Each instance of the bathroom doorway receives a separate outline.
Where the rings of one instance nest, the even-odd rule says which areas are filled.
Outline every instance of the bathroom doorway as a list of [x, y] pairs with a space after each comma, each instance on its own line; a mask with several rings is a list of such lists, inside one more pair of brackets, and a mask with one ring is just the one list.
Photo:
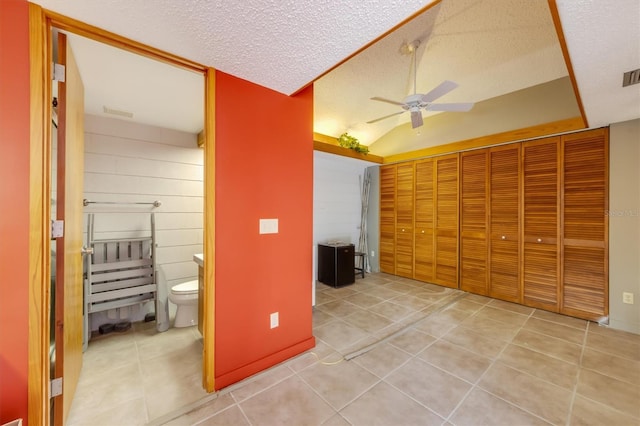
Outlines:
[[[213, 102], [212, 96], [209, 96], [206, 87], [210, 87], [213, 81], [213, 70], [189, 62], [138, 44], [122, 38], [116, 35], [107, 33], [98, 29], [93, 28], [78, 22], [57, 15], [53, 17], [48, 16], [47, 12], [43, 12], [38, 6], [30, 5], [32, 9], [39, 8], [41, 22], [43, 29], [45, 21], [47, 30], [55, 28], [60, 29], [69, 35], [76, 35], [81, 34], [106, 44], [119, 46], [134, 52], [139, 55], [141, 54], [148, 58], [150, 57], [156, 60], [171, 64], [173, 68], [186, 68], [188, 72], [199, 73], [203, 89], [201, 99], [205, 101], [200, 109], [212, 112], [214, 109], [206, 105]], [[208, 337], [205, 333], [204, 340], [204, 345], [202, 351], [208, 353], [209, 357], [203, 357], [204, 361], [199, 368], [201, 372], [200, 379], [194, 384], [205, 388], [209, 392], [213, 390], [213, 339]], [[203, 176], [207, 174], [206, 166], [207, 162], [213, 168], [215, 154], [212, 150], [206, 151], [200, 151], [201, 158], [203, 158], [201, 167]], [[42, 102], [42, 109], [45, 113], [44, 116], [52, 116], [51, 92], [45, 89], [43, 93], [42, 99], [38, 99]], [[42, 46], [32, 46], [32, 55], [36, 54], [45, 59], [43, 63], [48, 64], [52, 58], [52, 52], [48, 52], [43, 46], [52, 45], [44, 42]], [[49, 318], [49, 314], [56, 312], [44, 303], [43, 309], [39, 316], [44, 326], [48, 329], [51, 324], [57, 320]], [[45, 365], [50, 365], [49, 350], [44, 350], [44, 345], [39, 343], [33, 347], [42, 347], [42, 351], [38, 356], [41, 360], [46, 360]], [[49, 405], [44, 403], [48, 398], [49, 394], [44, 386], [40, 386], [40, 390], [37, 395], [42, 402], [43, 407]], [[48, 140], [48, 135], [52, 134], [53, 130], [49, 131], [43, 131], [42, 135], [45, 140], [42, 145], [45, 151], [51, 148], [52, 141]], [[211, 279], [206, 281], [204, 300], [208, 297], [212, 297], [213, 291], [213, 280]], [[74, 379], [63, 372], [63, 376], [65, 380], [64, 387], [67, 391], [72, 388]], [[203, 132], [205, 144], [208, 138], [207, 133], [212, 133], [212, 128], [210, 127], [212, 120], [207, 120], [203, 119], [203, 128], [209, 128], [209, 132]], [[204, 241], [205, 230], [201, 229], [201, 237], [202, 251], [205, 255], [205, 260], [208, 251]], [[43, 186], [46, 188], [51, 188], [51, 181], [54, 179], [50, 176], [43, 176]], [[206, 203], [201, 201], [200, 216], [206, 216], [209, 214], [213, 215], [213, 211], [207, 212], [205, 207]], [[50, 419], [57, 424], [62, 424], [61, 418], [69, 414], [63, 412], [61, 417], [55, 416]], [[42, 278], [41, 285], [49, 287], [50, 283], [49, 276]], [[67, 282], [64, 287], [75, 286], [82, 286], [82, 283], [72, 282], [74, 283]], [[73, 183], [81, 187], [80, 182], [85, 178], [82, 176]], [[205, 310], [205, 318], [204, 323], [212, 319], [212, 315], [207, 315]], [[202, 181], [200, 185], [201, 191], [201, 199], [205, 191]], [[65, 331], [75, 328], [66, 323], [64, 328]], [[43, 231], [45, 224], [49, 227], [49, 220], [43, 221]], [[46, 66], [43, 66], [43, 75], [47, 76]], [[64, 311], [66, 307], [59, 306], [58, 311]], [[34, 19], [32, 19], [32, 26], [38, 26]], [[65, 225], [69, 227], [72, 225], [69, 219]], [[62, 337], [57, 343], [61, 344], [65, 341]], [[116, 161], [119, 168], [122, 164], [122, 161]], [[50, 267], [53, 261], [50, 257], [48, 262]], [[44, 39], [52, 36], [44, 33]], [[49, 374], [45, 374], [43, 380], [50, 376]], [[72, 171], [70, 166], [64, 171]], [[208, 193], [213, 197], [213, 189]], [[204, 327], [212, 331], [213, 327]], [[42, 50], [38, 55], [38, 47]], [[47, 417], [43, 412], [42, 414], [43, 418]], [[48, 159], [48, 154], [43, 156]], [[211, 359], [210, 363], [205, 360]], [[46, 235], [48, 231], [42, 232]], [[200, 220], [206, 223], [205, 219]], [[48, 81], [45, 76], [44, 81]], [[49, 270], [46, 266], [44, 270]], [[43, 298], [43, 303], [47, 300]], [[61, 190], [58, 186], [57, 191]], [[212, 223], [211, 219], [208, 223]], [[213, 264], [212, 260], [209, 264]]]

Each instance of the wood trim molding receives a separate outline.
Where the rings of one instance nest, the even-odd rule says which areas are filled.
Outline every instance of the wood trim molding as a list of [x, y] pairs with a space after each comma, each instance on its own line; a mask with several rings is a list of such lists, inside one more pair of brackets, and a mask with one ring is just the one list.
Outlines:
[[49, 353], [50, 273], [49, 236], [50, 198], [50, 138], [51, 108], [47, 107], [50, 103], [51, 95], [47, 77], [50, 73], [50, 65], [45, 59], [45, 48], [49, 48], [50, 39], [47, 35], [48, 26], [46, 25], [42, 8], [29, 2], [30, 105], [30, 161], [29, 266], [29, 291], [28, 314], [29, 327], [28, 348], [28, 424], [41, 425], [49, 424]]
[[85, 23], [49, 10], [44, 9], [45, 16], [50, 22], [51, 26], [66, 31], [79, 35], [152, 59], [173, 65], [196, 72], [206, 73], [207, 67], [198, 63], [144, 44], [108, 31]]
[[565, 62], [572, 85], [577, 104], [583, 121], [583, 128], [588, 128], [588, 122], [579, 91], [571, 60], [564, 35], [560, 18], [557, 7], [556, 0], [548, 0], [549, 9], [551, 14], [555, 29]]
[[572, 118], [548, 123], [496, 134], [451, 143], [409, 152], [384, 157], [384, 164], [406, 161], [432, 156], [481, 148], [490, 146], [531, 139], [572, 131], [580, 130], [584, 128], [584, 123], [581, 116]]
[[359, 153], [347, 148], [341, 147], [339, 145], [336, 138], [326, 135], [314, 132], [313, 136], [314, 142], [314, 150], [351, 158], [367, 161], [378, 164], [383, 164], [383, 157], [372, 154], [365, 154]]
[[208, 68], [205, 74], [205, 119], [204, 140], [204, 201], [205, 205], [204, 214], [204, 275], [203, 304], [204, 309], [203, 318], [203, 335], [205, 344], [203, 348], [203, 386], [207, 392], [213, 392], [215, 388], [215, 291], [215, 234], [216, 228], [215, 218], [216, 184], [215, 168], [216, 160], [215, 127], [216, 123], [215, 116], [216, 109], [215, 98], [215, 72], [214, 68]]

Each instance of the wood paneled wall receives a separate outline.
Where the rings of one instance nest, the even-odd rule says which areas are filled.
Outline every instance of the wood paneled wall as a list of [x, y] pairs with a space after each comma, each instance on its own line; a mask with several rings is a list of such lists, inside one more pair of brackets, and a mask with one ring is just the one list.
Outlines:
[[606, 213], [608, 206], [608, 127], [583, 132], [468, 151], [455, 154], [381, 166], [381, 229], [380, 240], [381, 270], [385, 272], [582, 318], [599, 321], [608, 316], [608, 223]]

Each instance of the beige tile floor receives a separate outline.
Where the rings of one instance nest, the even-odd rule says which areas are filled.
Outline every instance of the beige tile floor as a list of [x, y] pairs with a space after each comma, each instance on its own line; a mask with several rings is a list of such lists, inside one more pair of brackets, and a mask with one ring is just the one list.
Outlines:
[[142, 424], [199, 400], [207, 395], [201, 387], [202, 361], [202, 339], [196, 327], [172, 328], [162, 333], [155, 331], [155, 322], [134, 323], [131, 329], [123, 333], [115, 332], [92, 338], [83, 357], [83, 365], [77, 389], [66, 424], [70, 426], [81, 425], [133, 425]]
[[[188, 425], [521, 425], [529, 424], [586, 425], [640, 425], [640, 336], [610, 329], [585, 321], [384, 274], [372, 274], [353, 285], [336, 289], [318, 283], [314, 313], [314, 332], [317, 342], [316, 348], [181, 409], [166, 413], [159, 418], [147, 416], [151, 424]], [[86, 424], [144, 424], [142, 417], [127, 416], [127, 411], [144, 404], [154, 405], [132, 391], [128, 399], [122, 396], [120, 417]]]

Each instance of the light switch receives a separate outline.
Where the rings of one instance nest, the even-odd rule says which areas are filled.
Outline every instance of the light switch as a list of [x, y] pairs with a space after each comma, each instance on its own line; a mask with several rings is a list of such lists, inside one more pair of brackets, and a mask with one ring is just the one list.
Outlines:
[[276, 218], [274, 219], [260, 219], [259, 224], [259, 233], [262, 234], [273, 234], [278, 233], [278, 219]]

